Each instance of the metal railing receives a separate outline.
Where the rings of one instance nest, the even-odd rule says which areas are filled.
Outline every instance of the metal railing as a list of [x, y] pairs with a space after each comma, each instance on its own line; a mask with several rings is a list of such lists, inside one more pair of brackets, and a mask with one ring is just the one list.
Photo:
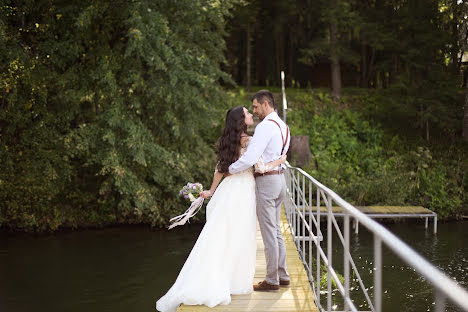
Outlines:
[[[430, 263], [397, 237], [378, 223], [348, 203], [334, 192], [316, 180], [300, 168], [293, 167], [288, 164], [285, 176], [287, 185], [288, 197], [284, 204], [287, 217], [296, 245], [304, 265], [307, 270], [317, 306], [320, 311], [332, 311], [332, 279], [343, 299], [345, 311], [358, 311], [350, 295], [350, 272], [353, 272], [362, 290], [371, 311], [382, 312], [382, 242], [395, 254], [423, 277], [435, 290], [435, 312], [445, 311], [445, 306], [447, 299], [468, 312], [468, 292]], [[350, 218], [353, 218], [367, 228], [374, 238], [374, 259], [372, 268], [374, 276], [373, 297], [373, 302], [367, 290], [373, 287], [366, 288], [350, 252]], [[340, 281], [339, 274], [332, 263], [333, 229], [334, 227], [344, 250], [344, 257], [343, 282]], [[326, 310], [321, 306], [320, 299], [321, 264], [326, 265], [327, 273], [327, 305]], [[320, 225], [321, 205], [322, 201], [325, 205], [327, 211], [326, 242], [326, 253], [322, 245], [324, 237]], [[332, 209], [333, 203], [343, 208], [343, 234], [338, 224]], [[313, 212], [313, 207], [316, 207], [316, 217]], [[315, 252], [315, 259], [313, 255], [313, 248]], [[314, 275], [314, 265], [316, 266]], [[307, 253], [306, 242], [308, 249]]]

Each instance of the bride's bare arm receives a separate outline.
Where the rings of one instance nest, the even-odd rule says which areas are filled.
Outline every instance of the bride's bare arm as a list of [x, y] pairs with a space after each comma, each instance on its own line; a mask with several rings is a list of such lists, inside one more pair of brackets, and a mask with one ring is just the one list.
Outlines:
[[200, 194], [200, 196], [206, 199], [212, 196], [223, 176], [223, 173], [221, 173], [217, 171], [215, 171], [215, 173], [213, 177], [213, 181], [210, 190], [202, 191]]

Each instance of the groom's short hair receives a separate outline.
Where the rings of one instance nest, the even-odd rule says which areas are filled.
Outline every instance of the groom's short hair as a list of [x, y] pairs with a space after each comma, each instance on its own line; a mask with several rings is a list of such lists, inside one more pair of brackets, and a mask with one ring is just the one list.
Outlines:
[[253, 95], [251, 101], [257, 100], [258, 103], [263, 104], [264, 100], [265, 102], [266, 100], [270, 107], [274, 108], [275, 106], [273, 94], [268, 90], [260, 90]]

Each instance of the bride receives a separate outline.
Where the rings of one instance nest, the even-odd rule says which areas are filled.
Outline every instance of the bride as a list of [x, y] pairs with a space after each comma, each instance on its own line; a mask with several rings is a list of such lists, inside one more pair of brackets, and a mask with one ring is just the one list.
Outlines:
[[[229, 175], [229, 165], [235, 162], [246, 150], [251, 138], [246, 133], [247, 127], [253, 124], [252, 116], [245, 107], [238, 106], [228, 111], [226, 117], [225, 127], [217, 145], [217, 164], [210, 190], [204, 191], [199, 195], [205, 198], [212, 197], [206, 208], [206, 223], [174, 284], [164, 296], [157, 301], [156, 310], [163, 312], [175, 312], [180, 304], [191, 305], [205, 305], [209, 307], [213, 307], [219, 304], [226, 305], [231, 302], [231, 295], [247, 294], [252, 292], [256, 258], [256, 207], [254, 169], [250, 168], [234, 175]], [[257, 171], [264, 172], [286, 161], [285, 155], [279, 159], [266, 164], [261, 161], [256, 165]], [[224, 175], [224, 180], [220, 183]]]

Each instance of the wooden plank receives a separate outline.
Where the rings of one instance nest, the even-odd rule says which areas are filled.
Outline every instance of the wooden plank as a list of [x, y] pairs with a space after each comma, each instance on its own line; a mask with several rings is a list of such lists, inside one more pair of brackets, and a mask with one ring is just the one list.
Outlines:
[[[374, 213], [383, 214], [387, 213], [398, 214], [430, 214], [434, 213], [430, 210], [421, 206], [368, 206], [364, 208], [370, 209], [368, 213]], [[357, 207], [362, 211], [364, 207]]]
[[[183, 312], [190, 311], [215, 311], [238, 312], [242, 311], [271, 312], [290, 312], [294, 311], [315, 312], [319, 312], [314, 302], [314, 298], [305, 269], [299, 257], [298, 252], [292, 238], [291, 233], [283, 210], [281, 228], [285, 241], [287, 256], [286, 258], [288, 270], [290, 274], [291, 284], [289, 287], [281, 287], [279, 292], [255, 292], [245, 295], [232, 295], [230, 305], [219, 305], [213, 308], [209, 308], [205, 306], [180, 306], [178, 310]], [[261, 237], [258, 225], [257, 226], [257, 249], [256, 270], [254, 278], [254, 284], [264, 280], [266, 273], [266, 264], [264, 252], [264, 246]]]

